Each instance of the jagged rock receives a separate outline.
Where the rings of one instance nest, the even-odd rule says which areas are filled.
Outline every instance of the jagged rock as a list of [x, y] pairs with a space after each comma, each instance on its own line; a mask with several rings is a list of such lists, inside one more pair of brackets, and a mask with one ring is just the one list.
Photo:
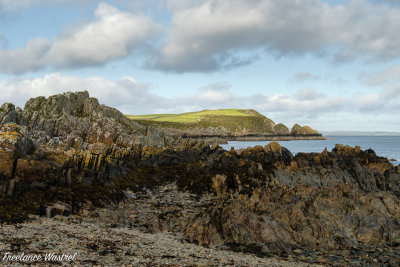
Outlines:
[[0, 108], [0, 121], [2, 124], [11, 123], [16, 123], [18, 119], [18, 113], [15, 109], [15, 105], [11, 103], [4, 103]]
[[94, 98], [88, 98], [83, 101], [82, 116], [89, 116], [99, 105], [98, 100]]
[[[63, 94], [55, 95], [48, 98], [40, 97], [30, 99], [26, 104], [24, 110], [17, 112], [17, 116], [11, 119], [22, 125], [27, 125], [31, 130], [34, 141], [39, 145], [43, 144], [50, 141], [58, 145], [62, 142], [66, 142], [63, 148], [70, 149], [72, 140], [78, 138], [84, 142], [79, 141], [80, 148], [86, 143], [90, 144], [100, 142], [108, 144], [116, 144], [124, 146], [135, 144], [150, 145], [162, 147], [167, 145], [172, 146], [179, 144], [181, 141], [179, 138], [171, 137], [169, 132], [157, 128], [153, 126], [146, 127], [126, 118], [121, 112], [113, 108], [99, 104], [97, 99], [89, 97], [88, 91], [82, 92], [70, 92]], [[57, 137], [59, 141], [51, 141]], [[40, 138], [37, 136], [40, 132]]]
[[15, 169], [15, 164], [17, 159], [26, 155], [33, 151], [34, 147], [32, 140], [25, 136], [22, 132], [21, 127], [15, 124], [7, 124], [1, 125], [0, 132], [0, 175], [10, 178], [13, 176]]
[[0, 108], [0, 110], [6, 113], [8, 113], [15, 110], [15, 105], [11, 103], [4, 103]]

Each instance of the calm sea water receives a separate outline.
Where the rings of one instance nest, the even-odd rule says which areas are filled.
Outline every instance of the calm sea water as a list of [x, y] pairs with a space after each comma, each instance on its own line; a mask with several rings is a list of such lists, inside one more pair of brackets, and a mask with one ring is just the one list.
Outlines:
[[[373, 149], [377, 155], [386, 157], [389, 159], [393, 158], [397, 160], [391, 163], [396, 164], [394, 165], [400, 164], [400, 136], [326, 136], [328, 140], [307, 140], [285, 141], [279, 141], [280, 144], [290, 150], [294, 154], [301, 152], [322, 152], [326, 147], [329, 151], [336, 146], [335, 144], [349, 145], [353, 147], [359, 145], [362, 150]], [[228, 150], [232, 147], [236, 149], [245, 148], [251, 146], [260, 145], [265, 146], [272, 141], [232, 141], [226, 144], [220, 146]]]

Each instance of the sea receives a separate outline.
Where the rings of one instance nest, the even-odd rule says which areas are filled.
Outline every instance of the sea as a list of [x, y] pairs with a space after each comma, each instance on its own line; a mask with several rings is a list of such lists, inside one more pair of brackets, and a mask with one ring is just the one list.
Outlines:
[[[357, 145], [361, 147], [362, 150], [373, 149], [378, 156], [382, 156], [394, 160], [390, 162], [395, 165], [400, 164], [400, 136], [329, 136], [325, 136], [328, 140], [304, 140], [282, 141], [278, 141], [280, 145], [290, 150], [294, 155], [300, 152], [322, 152], [326, 147], [330, 152], [335, 146], [335, 144], [349, 145], [353, 147]], [[228, 151], [232, 146], [236, 149], [251, 147], [258, 145], [265, 146], [272, 141], [231, 141], [227, 144], [219, 145]]]

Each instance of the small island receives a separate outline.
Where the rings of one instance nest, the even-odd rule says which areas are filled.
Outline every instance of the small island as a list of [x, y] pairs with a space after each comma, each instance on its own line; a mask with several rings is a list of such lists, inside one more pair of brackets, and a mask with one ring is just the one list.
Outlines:
[[215, 110], [207, 110], [177, 114], [160, 114], [138, 115], [124, 115], [127, 117], [145, 126], [153, 126], [165, 129], [174, 135], [186, 138], [199, 139], [204, 140], [209, 143], [226, 143], [229, 141], [275, 141], [298, 140], [325, 140], [322, 134], [308, 126], [302, 126], [295, 124], [290, 131], [287, 126], [281, 123], [277, 124], [272, 120], [252, 109], [219, 109]]

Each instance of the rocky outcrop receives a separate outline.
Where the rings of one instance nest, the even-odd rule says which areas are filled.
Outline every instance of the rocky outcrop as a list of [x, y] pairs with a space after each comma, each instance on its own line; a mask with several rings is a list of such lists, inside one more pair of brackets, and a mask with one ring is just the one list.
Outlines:
[[[400, 171], [398, 167], [393, 167], [386, 158], [377, 157], [372, 150], [363, 151], [358, 147], [338, 146], [330, 152], [292, 155], [288, 150], [276, 143], [264, 147], [260, 146], [239, 151], [225, 151], [216, 146], [199, 150], [192, 157], [193, 161], [186, 162], [184, 169], [170, 168], [172, 160], [180, 157], [179, 153], [166, 155], [155, 151], [151, 153], [138, 164], [139, 168], [149, 165], [146, 161], [156, 162], [158, 167], [153, 174], [146, 172], [147, 180], [134, 180], [125, 193], [126, 198], [115, 211], [110, 211], [105, 222], [110, 225], [117, 224], [139, 228], [153, 233], [166, 231], [183, 233], [188, 240], [205, 246], [217, 248], [226, 248], [263, 255], [278, 255], [283, 256], [301, 254], [303, 258], [315, 255], [325, 255], [330, 262], [341, 260], [341, 265], [352, 265], [359, 261], [364, 265], [373, 263], [373, 259], [380, 257], [379, 262], [398, 262], [399, 258], [393, 253], [399, 241], [400, 235], [399, 221], [400, 217], [398, 182], [400, 178]], [[360, 261], [360, 254], [364, 250], [375, 257], [370, 259], [364, 254], [366, 258]], [[184, 158], [189, 158], [190, 152], [186, 150]]]
[[275, 124], [274, 131], [274, 135], [280, 135], [284, 136], [291, 135], [291, 132], [289, 130], [284, 124], [280, 123], [276, 125]]
[[[89, 215], [98, 207], [107, 208], [106, 224], [134, 227], [151, 232], [168, 231], [183, 234], [188, 241], [211, 247], [230, 249], [266, 255], [271, 254], [285, 256], [297, 253], [309, 255], [310, 251], [343, 251], [350, 254], [366, 251], [388, 255], [397, 263], [400, 254], [392, 254], [400, 242], [400, 169], [385, 158], [379, 157], [371, 150], [362, 151], [359, 147], [337, 145], [331, 152], [325, 150], [320, 153], [301, 153], [295, 155], [274, 141], [266, 146], [258, 146], [237, 151], [233, 149], [227, 151], [216, 145], [210, 146], [201, 141], [177, 138], [155, 127], [145, 127], [125, 118], [119, 111], [99, 104], [84, 92], [31, 99], [22, 111], [9, 103], [2, 106], [0, 114], [2, 121], [0, 132], [0, 222], [19, 222], [27, 219], [29, 213], [48, 217], [80, 213]], [[370, 263], [371, 258], [359, 264]]]
[[168, 132], [152, 126], [146, 127], [126, 118], [121, 112], [113, 108], [99, 104], [97, 99], [89, 97], [88, 91], [72, 93], [74, 92], [51, 96], [49, 98], [41, 97], [33, 98], [28, 101], [23, 109], [17, 108], [12, 104], [8, 103], [3, 104], [0, 110], [0, 118], [2, 124], [9, 123], [14, 123], [21, 126], [27, 134], [28, 133], [35, 144], [35, 146], [48, 145], [55, 147], [66, 146], [64, 150], [68, 150], [71, 146], [76, 146], [76, 148], [83, 149], [98, 142], [109, 145], [127, 146], [135, 144], [148, 145], [160, 147], [174, 146], [180, 143], [182, 139], [174, 137]]
[[295, 124], [292, 128], [291, 130], [291, 134], [294, 136], [307, 136], [320, 135], [317, 131], [308, 126], [300, 126], [299, 124]]

